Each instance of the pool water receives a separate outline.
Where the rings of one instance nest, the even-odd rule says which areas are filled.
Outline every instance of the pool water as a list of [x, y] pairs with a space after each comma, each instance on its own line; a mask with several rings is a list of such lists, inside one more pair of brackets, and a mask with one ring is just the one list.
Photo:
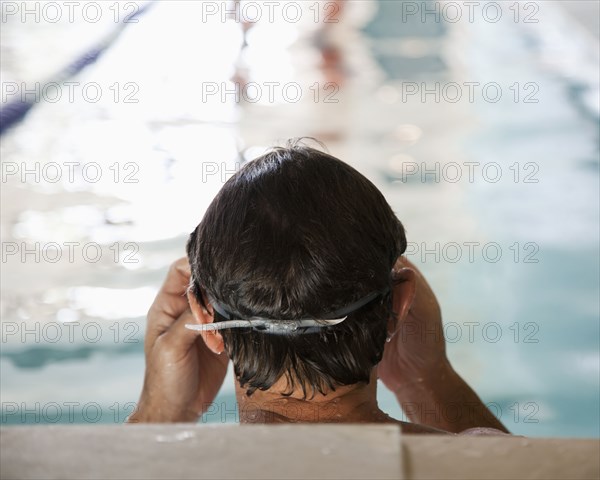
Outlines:
[[[185, 240], [226, 178], [243, 162], [279, 140], [307, 134], [324, 140], [331, 153], [353, 165], [380, 188], [407, 229], [409, 258], [425, 272], [442, 305], [449, 356], [454, 366], [513, 433], [535, 436], [600, 437], [599, 227], [598, 41], [561, 2], [504, 3], [501, 18], [494, 23], [477, 10], [473, 20], [448, 21], [444, 16], [409, 14], [402, 2], [347, 2], [339, 23], [314, 22], [315, 9], [305, 4], [300, 22], [260, 21], [247, 31], [245, 46], [240, 22], [212, 17], [203, 22], [201, 2], [159, 2], [123, 33], [100, 59], [75, 77], [74, 100], [40, 101], [20, 125], [2, 137], [2, 350], [0, 355], [2, 424], [122, 422], [137, 400], [143, 380], [143, 339], [145, 315], [170, 262], [184, 254]], [[5, 22], [0, 35], [3, 81], [29, 85], [48, 78], [116, 27], [107, 10], [100, 22]], [[210, 93], [231, 78], [283, 87], [257, 99]], [[236, 422], [237, 416], [231, 371], [212, 411], [201, 422]], [[397, 418], [405, 418], [392, 394], [379, 387], [380, 407]], [[94, 103], [85, 87], [97, 83], [103, 95]], [[62, 167], [59, 181], [48, 166], [52, 161]], [[298, 100], [283, 88], [290, 85], [303, 94]], [[420, 8], [436, 9], [432, 2], [409, 2]], [[25, 167], [41, 173], [21, 176]], [[71, 179], [65, 162], [74, 162]]]

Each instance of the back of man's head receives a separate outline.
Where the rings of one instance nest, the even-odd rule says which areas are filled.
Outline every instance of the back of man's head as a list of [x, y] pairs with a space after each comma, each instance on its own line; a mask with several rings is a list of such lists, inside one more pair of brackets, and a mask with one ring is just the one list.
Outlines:
[[[274, 319], [321, 318], [373, 292], [383, 292], [376, 299], [350, 314], [342, 323], [321, 328], [315, 333], [270, 334], [247, 328], [222, 330], [225, 350], [233, 362], [236, 376], [249, 395], [257, 389], [268, 390], [282, 375], [286, 376], [290, 390], [301, 387], [306, 397], [310, 392], [326, 393], [337, 386], [369, 381], [372, 368], [381, 360], [391, 309], [391, 271], [396, 259], [406, 248], [404, 229], [383, 196], [371, 182], [347, 164], [325, 153], [296, 142], [276, 148], [247, 164], [228, 180], [209, 207], [202, 221], [191, 235], [187, 245], [192, 274], [192, 292], [202, 304], [202, 292], [241, 319], [257, 316]], [[223, 317], [215, 311], [215, 322], [224, 321]]]

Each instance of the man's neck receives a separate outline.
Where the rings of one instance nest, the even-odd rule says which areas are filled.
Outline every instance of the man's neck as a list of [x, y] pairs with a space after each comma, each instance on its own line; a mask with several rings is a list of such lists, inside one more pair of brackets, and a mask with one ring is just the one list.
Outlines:
[[240, 423], [343, 423], [380, 422], [391, 422], [395, 421], [378, 408], [376, 396], [377, 380], [374, 372], [368, 385], [363, 383], [349, 386], [338, 387], [335, 391], [329, 391], [325, 395], [318, 393], [305, 399], [301, 390], [293, 391], [291, 395], [283, 395], [287, 387], [287, 382], [281, 379], [267, 391], [256, 390], [251, 396], [246, 396], [246, 391], [236, 380], [236, 393], [240, 418]]

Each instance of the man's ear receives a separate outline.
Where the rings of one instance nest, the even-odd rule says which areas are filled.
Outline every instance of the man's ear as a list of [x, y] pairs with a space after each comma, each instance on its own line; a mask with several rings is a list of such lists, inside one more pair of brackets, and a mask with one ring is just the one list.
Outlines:
[[[188, 301], [194, 318], [200, 325], [214, 322], [214, 311], [211, 305], [207, 302], [204, 296], [204, 302], [207, 306], [206, 308], [200, 305], [195, 295], [188, 289], [187, 294]], [[224, 344], [222, 336], [218, 331], [213, 332], [201, 332], [200, 334], [210, 350], [217, 354], [221, 354], [224, 350]]]
[[392, 306], [393, 310], [396, 314], [395, 319], [391, 318], [388, 322], [388, 329], [389, 335], [393, 336], [401, 326], [401, 324], [407, 317], [416, 295], [416, 275], [415, 271], [408, 267], [403, 266], [401, 262], [397, 262], [392, 272], [393, 285], [392, 298]]

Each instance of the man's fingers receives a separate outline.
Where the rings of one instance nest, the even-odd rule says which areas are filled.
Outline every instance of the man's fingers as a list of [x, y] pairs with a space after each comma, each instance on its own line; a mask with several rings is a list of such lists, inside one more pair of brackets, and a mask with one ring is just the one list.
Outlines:
[[187, 257], [183, 257], [174, 262], [169, 269], [166, 278], [157, 295], [148, 313], [147, 326], [147, 333], [156, 336], [167, 330], [185, 310], [189, 308], [186, 292], [189, 285], [190, 277], [190, 269]]
[[193, 324], [197, 323], [194, 318], [192, 313], [189, 309], [181, 315], [161, 337], [161, 343], [174, 351], [180, 351], [183, 355], [193, 347], [201, 332], [191, 330], [186, 328], [184, 324]]
[[[188, 307], [187, 301], [185, 294], [189, 285], [190, 277], [190, 269], [187, 257], [183, 257], [172, 263], [168, 271], [167, 276], [162, 286], [157, 295], [155, 302], [163, 306], [164, 312], [177, 319]], [[174, 310], [169, 310], [171, 308]]]

